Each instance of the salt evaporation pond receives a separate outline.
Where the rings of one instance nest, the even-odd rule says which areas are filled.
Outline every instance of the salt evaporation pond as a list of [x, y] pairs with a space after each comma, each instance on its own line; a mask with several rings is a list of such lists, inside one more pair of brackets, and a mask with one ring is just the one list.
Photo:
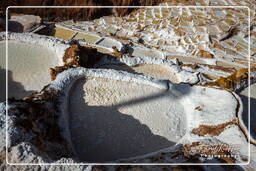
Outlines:
[[[8, 80], [9, 98], [13, 97], [18, 98], [22, 98], [32, 93], [32, 92], [41, 90], [42, 88], [50, 82], [50, 68], [58, 65], [58, 59], [56, 55], [53, 51], [46, 47], [25, 42], [15, 41], [9, 41], [8, 49]], [[1, 86], [0, 101], [5, 101], [5, 68], [6, 70], [5, 61], [5, 57], [6, 53], [5, 52], [6, 42], [2, 41], [0, 44], [0, 61], [1, 79], [1, 83], [0, 81]]]
[[87, 162], [102, 162], [138, 156], [172, 146], [186, 133], [186, 120], [184, 107], [174, 94], [164, 89], [160, 89], [155, 87], [133, 83], [112, 80], [101, 78], [89, 78], [79, 80], [74, 84], [70, 92], [69, 99], [70, 126], [72, 141], [79, 158]]
[[131, 67], [124, 65], [118, 64], [120, 65], [110, 64], [106, 64], [102, 66], [99, 67], [102, 68], [111, 69], [127, 71], [128, 72], [139, 74], [153, 77], [154, 78], [159, 79], [170, 80], [171, 82], [178, 83], [179, 81], [179, 80], [175, 72], [172, 72], [171, 70], [164, 66], [153, 64], [139, 64], [135, 66]]
[[[250, 114], [250, 124], [251, 130], [250, 128], [250, 133], [253, 139], [256, 139], [256, 124], [255, 126], [256, 118], [256, 83], [255, 83], [251, 85], [250, 86], [250, 94], [248, 93], [249, 89], [248, 87], [244, 89], [244, 90], [239, 93], [239, 95], [242, 101], [243, 105], [243, 110], [242, 119], [244, 123], [248, 130], [248, 117]], [[250, 98], [250, 113], [248, 113], [249, 107], [248, 102], [248, 98]]]

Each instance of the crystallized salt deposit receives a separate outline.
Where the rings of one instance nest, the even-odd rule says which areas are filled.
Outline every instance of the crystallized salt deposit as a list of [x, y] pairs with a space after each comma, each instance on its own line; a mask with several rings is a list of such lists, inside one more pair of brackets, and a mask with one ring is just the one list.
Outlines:
[[[22, 98], [28, 95], [32, 92], [41, 90], [42, 88], [50, 82], [50, 68], [58, 65], [59, 61], [56, 54], [50, 49], [46, 47], [23, 42], [15, 41], [9, 41], [8, 50], [8, 80], [9, 98], [13, 97], [18, 98]], [[4, 76], [5, 70], [6, 69], [5, 64], [5, 57], [6, 59], [5, 53], [0, 53], [0, 59], [1, 59], [0, 63], [1, 71], [1, 76]], [[5, 91], [2, 87], [5, 87], [5, 81], [1, 80], [1, 95], [0, 99], [2, 102], [5, 98]], [[0, 51], [5, 52], [5, 48], [6, 42], [2, 41], [0, 44]]]
[[81, 159], [88, 162], [94, 162], [111, 161], [122, 158], [134, 157], [159, 150], [174, 145], [185, 133], [186, 125], [183, 125], [186, 121], [183, 105], [179, 101], [174, 94], [166, 90], [138, 84], [111, 80], [100, 78], [88, 78], [85, 80], [80, 80], [75, 83], [71, 91], [69, 105], [70, 125], [72, 141], [76, 151]]
[[109, 68], [113, 69], [126, 71], [132, 73], [149, 76], [160, 80], [169, 80], [174, 83], [184, 83], [195, 84], [200, 81], [199, 80], [197, 73], [193, 73], [182, 69], [171, 61], [157, 58], [139, 57], [132, 57], [134, 58], [125, 57], [120, 59], [116, 59], [110, 58], [103, 56], [99, 62], [97, 63], [95, 67], [100, 68]]
[[100, 67], [103, 68], [110, 68], [118, 70], [122, 70], [133, 73], [141, 74], [153, 77], [153, 78], [160, 79], [169, 80], [175, 83], [177, 83], [179, 82], [179, 78], [177, 78], [176, 73], [171, 71], [169, 68], [163, 66], [151, 64], [145, 64], [137, 65], [133, 67], [131, 67], [124, 65], [118, 64], [120, 65], [114, 65], [108, 64], [110, 65], [104, 65]]
[[[245, 88], [244, 90], [239, 93], [239, 95], [242, 101], [243, 105], [243, 112], [241, 116], [240, 117], [241, 123], [246, 127], [244, 128], [248, 129], [248, 122], [250, 122], [250, 128], [251, 140], [255, 139], [254, 140], [255, 144], [256, 143], [255, 138], [256, 140], [256, 124], [255, 126], [256, 120], [256, 85], [255, 83], [250, 86], [250, 95], [249, 92], [249, 87]], [[249, 110], [249, 97], [250, 99], [250, 113], [248, 112]], [[250, 120], [248, 119], [249, 114], [250, 116]]]
[[96, 44], [109, 48], [116, 47], [118, 51], [119, 49], [119, 51], [121, 50], [123, 46], [122, 43], [121, 43], [118, 41], [114, 39], [107, 37], [105, 37], [103, 38], [98, 41], [97, 42]]
[[[193, 128], [197, 128], [201, 125], [216, 125], [231, 121], [236, 118], [237, 113], [241, 113], [242, 109], [236, 107], [241, 103], [236, 94], [223, 90], [200, 86], [191, 86], [187, 84], [173, 84], [167, 81], [158, 80], [140, 75], [108, 69], [89, 69], [75, 68], [61, 73], [49, 88], [53, 88], [62, 91], [62, 95], [59, 97], [61, 102], [59, 110], [60, 112], [59, 124], [63, 131], [62, 134], [80, 159], [87, 162], [98, 162], [119, 160], [124, 158], [137, 157], [164, 149], [166, 147], [170, 147], [177, 143], [186, 143], [197, 142], [204, 138], [192, 133]], [[219, 141], [225, 143], [230, 141], [220, 136]], [[238, 135], [239, 132], [237, 128], [234, 134]], [[243, 153], [247, 150], [244, 147]], [[212, 137], [210, 134], [205, 136]], [[214, 145], [209, 141], [208, 143]]]
[[[75, 157], [81, 161], [88, 162], [96, 162], [119, 161], [123, 159], [125, 161], [141, 159], [150, 160], [158, 159], [160, 152], [165, 152], [166, 155], [171, 155], [170, 150], [174, 149], [176, 143], [181, 144], [204, 141], [208, 145], [216, 145], [215, 142], [230, 143], [231, 139], [227, 138], [231, 134], [236, 137], [237, 143], [246, 141], [241, 132], [235, 124], [227, 128], [218, 136], [207, 135], [201, 136], [192, 133], [192, 129], [197, 128], [201, 125], [215, 125], [224, 123], [232, 120], [236, 118], [237, 113], [241, 113], [241, 108], [236, 109], [241, 104], [236, 94], [224, 90], [200, 86], [191, 86], [187, 84], [174, 84], [168, 81], [160, 80], [156, 80], [151, 77], [110, 69], [87, 69], [78, 67], [70, 69], [59, 74], [57, 77], [45, 90], [60, 92], [57, 101], [57, 121], [61, 131], [60, 133], [67, 144], [67, 149], [71, 150]], [[25, 155], [30, 149], [30, 145], [22, 144], [20, 149], [18, 145], [13, 147], [10, 154], [14, 155], [20, 152], [17, 160], [29, 161], [29, 158], [19, 156]], [[243, 155], [248, 151], [246, 146], [240, 151]], [[167, 162], [170, 157], [164, 158], [158, 161]], [[14, 134], [10, 134], [10, 139], [15, 139]], [[39, 159], [43, 156], [38, 156]]]
[[196, 128], [200, 126], [198, 125], [216, 125], [231, 121], [236, 118], [237, 113], [242, 111], [241, 107], [240, 109], [239, 107], [237, 111], [237, 105], [239, 105], [239, 101], [238, 103], [236, 96], [233, 95], [233, 93], [223, 90], [222, 90], [200, 86], [195, 86], [188, 90], [186, 91], [190, 91], [187, 97], [189, 101], [185, 101], [183, 102], [187, 104], [186, 111], [188, 114], [189, 120], [190, 120], [189, 124], [189, 128]]

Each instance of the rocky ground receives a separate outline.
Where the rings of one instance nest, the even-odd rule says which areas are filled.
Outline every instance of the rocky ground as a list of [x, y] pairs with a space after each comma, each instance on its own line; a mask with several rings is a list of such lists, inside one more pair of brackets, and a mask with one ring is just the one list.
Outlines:
[[[31, 169], [33, 166], [7, 166], [5, 162], [6, 156], [9, 163], [52, 163], [57, 164], [72, 163], [80, 166], [35, 166], [39, 170], [49, 169], [56, 170], [70, 169], [85, 170], [251, 170], [256, 169], [255, 113], [254, 106], [255, 100], [256, 64], [255, 1], [218, 0], [214, 1], [193, 0], [195, 1], [176, 1], [160, 3], [156, 8], [139, 8], [123, 15], [103, 15], [99, 18], [87, 21], [66, 20], [59, 22], [50, 22], [33, 15], [11, 14], [9, 21], [9, 36], [5, 38], [5, 32], [0, 32], [0, 49], [5, 49], [5, 41], [9, 39], [9, 69], [8, 73], [9, 85], [8, 107], [6, 108], [5, 95], [5, 89], [1, 90], [0, 116], [1, 140], [0, 144], [2, 167], [17, 170]], [[87, 162], [136, 163], [187, 163], [250, 164], [238, 166], [95, 166], [86, 166]], [[1, 71], [1, 86], [5, 86], [5, 54], [2, 52], [0, 61]], [[7, 148], [5, 142], [5, 110], [8, 110]], [[207, 147], [227, 149], [238, 148], [238, 150], [206, 151]], [[246, 6], [248, 7], [225, 8], [213, 7], [222, 5], [227, 6]], [[174, 5], [196, 5], [199, 7], [178, 7]], [[250, 83], [251, 94], [248, 102]], [[0, 20], [0, 24], [5, 25], [4, 20]], [[247, 125], [250, 116], [250, 127]], [[5, 157], [5, 149], [9, 152]]]

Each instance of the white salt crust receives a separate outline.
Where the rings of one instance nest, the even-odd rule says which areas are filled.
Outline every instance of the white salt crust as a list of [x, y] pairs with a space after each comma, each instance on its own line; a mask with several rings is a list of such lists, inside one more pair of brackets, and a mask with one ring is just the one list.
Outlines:
[[[86, 79], [80, 79], [75, 82], [69, 96], [69, 117], [70, 129], [72, 141], [81, 160], [89, 162], [100, 162], [111, 161], [122, 158], [137, 156], [155, 151], [172, 146], [185, 134], [186, 126], [186, 119], [183, 114], [184, 112], [183, 106], [176, 97], [165, 89], [161, 89], [146, 85], [129, 82], [117, 81], [109, 79], [86, 77]], [[100, 153], [102, 155], [96, 155]]]
[[[31, 44], [40, 45], [44, 46], [50, 49], [57, 54], [57, 56], [59, 60], [59, 65], [63, 65], [63, 61], [62, 58], [64, 55], [65, 54], [65, 50], [70, 47], [70, 44], [66, 41], [56, 38], [49, 36], [40, 35], [32, 33], [13, 33], [9, 32], [8, 35], [8, 40], [13, 40], [31, 43]], [[6, 33], [4, 32], [0, 32], [0, 41], [6, 40]]]
[[[246, 133], [248, 138], [249, 136], [250, 138], [250, 142], [254, 144], [256, 144], [256, 140], [255, 135], [256, 133], [254, 124], [256, 119], [255, 116], [256, 112], [255, 108], [254, 104], [255, 106], [256, 89], [256, 85], [255, 83], [250, 85], [250, 95], [249, 92], [249, 87], [246, 88], [239, 93], [239, 94], [243, 100], [243, 101], [246, 105], [247, 108], [243, 110], [245, 110], [245, 112], [241, 113], [240, 112], [238, 116], [240, 124]], [[248, 123], [246, 122], [250, 122], [251, 129], [249, 130], [251, 131], [249, 134], [248, 127]], [[250, 99], [250, 114], [248, 110], [249, 106], [248, 104], [249, 102], [249, 97]], [[250, 120], [247, 119], [249, 119], [248, 115], [252, 116], [250, 118]]]
[[139, 57], [134, 57], [132, 58], [126, 57], [118, 59], [110, 58], [106, 57], [102, 57], [102, 59], [94, 66], [100, 68], [101, 65], [110, 64], [125, 64], [129, 66], [135, 66], [141, 64], [154, 64], [158, 65], [163, 66], [169, 69], [171, 73], [170, 74], [176, 73], [175, 74], [179, 83], [183, 83], [196, 84], [198, 81], [199, 83], [198, 73], [193, 73], [182, 69], [178, 66], [176, 65], [170, 60], [161, 59], [157, 58]]
[[[14, 40], [10, 40], [8, 43], [8, 98], [14, 97], [19, 99], [24, 97], [30, 95], [31, 92], [41, 90], [45, 85], [49, 84], [51, 80], [50, 73], [50, 68], [52, 68], [59, 65], [59, 60], [55, 52], [48, 48], [41, 45], [37, 45], [31, 44], [27, 42], [23, 42]], [[0, 41], [0, 51], [4, 51], [0, 55], [1, 78], [0, 85], [1, 87], [5, 87], [6, 80], [5, 79], [5, 68], [6, 70], [5, 63], [5, 53], [6, 41]], [[5, 89], [0, 89], [0, 101], [5, 100]]]
[[[10, 72], [8, 76], [9, 83], [8, 85], [9, 89], [9, 93], [8, 97], [14, 97], [19, 99], [24, 97], [32, 93], [32, 92], [41, 90], [44, 86], [50, 83], [50, 69], [56, 66], [63, 65], [63, 58], [66, 49], [71, 46], [68, 43], [52, 37], [42, 36], [36, 34], [30, 33], [9, 33], [8, 36], [8, 58], [8, 72]], [[1, 48], [5, 53], [6, 43], [6, 36], [3, 31], [0, 35]], [[2, 69], [6, 69], [5, 64], [6, 61], [4, 52], [0, 61]], [[5, 99], [5, 89], [2, 89], [0, 99], [1, 101]], [[2, 78], [1, 86], [5, 86], [5, 80], [6, 79]]]
[[[133, 74], [122, 71], [117, 71], [110, 69], [92, 69], [77, 68], [73, 69], [70, 69], [58, 75], [57, 79], [47, 88], [50, 89], [55, 89], [61, 91], [60, 102], [60, 115], [59, 124], [62, 129], [62, 134], [69, 143], [71, 150], [74, 150], [73, 143], [71, 140], [71, 136], [69, 128], [69, 114], [68, 110], [70, 89], [71, 89], [73, 84], [80, 78], [85, 78], [89, 77], [102, 78], [114, 80], [151, 86], [162, 89], [166, 89], [176, 96], [183, 105], [185, 112], [185, 117], [187, 121], [186, 126], [187, 129], [185, 134], [178, 143], [189, 143], [198, 141], [202, 141], [205, 137], [201, 137], [193, 134], [191, 132], [193, 128], [196, 128], [200, 125], [215, 125], [224, 123], [235, 119], [237, 115], [236, 110], [238, 103], [240, 103], [237, 96], [234, 96], [234, 93], [223, 90], [212, 88], [199, 86], [195, 86], [191, 87], [190, 85], [182, 84], [172, 84], [171, 82], [162, 80], [154, 80], [153, 78], [145, 76]], [[199, 105], [202, 109], [201, 111], [195, 110]], [[238, 113], [242, 111], [242, 108], [238, 108]], [[210, 139], [217, 137], [206, 136]], [[206, 141], [210, 144], [213, 143], [210, 141]], [[240, 135], [239, 129], [235, 129], [239, 132]], [[225, 114], [222, 112], [225, 111]], [[136, 157], [132, 159], [136, 159]]]

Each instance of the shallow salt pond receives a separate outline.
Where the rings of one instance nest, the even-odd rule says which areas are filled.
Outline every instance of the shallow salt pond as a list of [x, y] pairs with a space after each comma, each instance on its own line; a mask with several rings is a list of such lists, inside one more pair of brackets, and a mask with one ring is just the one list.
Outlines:
[[[32, 93], [32, 92], [41, 90], [45, 85], [49, 84], [50, 80], [50, 68], [58, 65], [59, 61], [56, 55], [53, 51], [46, 47], [23, 42], [13, 41], [9, 41], [8, 60], [8, 74], [9, 79], [8, 86], [9, 92], [9, 98], [13, 97], [18, 98], [22, 98]], [[1, 84], [1, 88], [0, 101], [3, 101], [5, 98], [5, 90], [3, 87], [5, 87], [5, 68], [6, 70], [5, 61], [5, 52], [6, 42], [2, 41], [0, 44], [0, 60], [1, 80], [0, 84]]]
[[90, 78], [77, 80], [70, 91], [69, 104], [70, 129], [73, 145], [80, 159], [87, 162], [102, 162], [138, 156], [172, 146], [185, 134], [186, 126], [186, 121], [184, 108], [179, 99], [169, 91], [150, 86], [133, 83], [112, 80], [101, 78]]
[[175, 72], [173, 72], [168, 68], [167, 67], [155, 64], [141, 64], [131, 67], [130, 67], [126, 65], [118, 64], [120, 65], [110, 64], [105, 64], [104, 66], [103, 64], [100, 68], [112, 69], [119, 70], [127, 71], [127, 72], [139, 74], [149, 76], [154, 78], [157, 79], [169, 80], [174, 83], [178, 83], [179, 81], [179, 79]]
[[251, 128], [250, 131], [252, 138], [256, 139], [256, 124], [255, 126], [256, 120], [256, 87], [256, 83], [255, 83], [250, 86], [250, 96], [249, 95], [248, 93], [249, 89], [248, 87], [243, 90], [243, 91], [239, 93], [239, 95], [242, 101], [243, 105], [243, 111], [242, 118], [244, 122], [244, 123], [248, 130], [248, 118], [249, 114], [248, 112], [249, 108], [248, 101], [248, 97], [250, 97], [250, 120], [250, 124]]

